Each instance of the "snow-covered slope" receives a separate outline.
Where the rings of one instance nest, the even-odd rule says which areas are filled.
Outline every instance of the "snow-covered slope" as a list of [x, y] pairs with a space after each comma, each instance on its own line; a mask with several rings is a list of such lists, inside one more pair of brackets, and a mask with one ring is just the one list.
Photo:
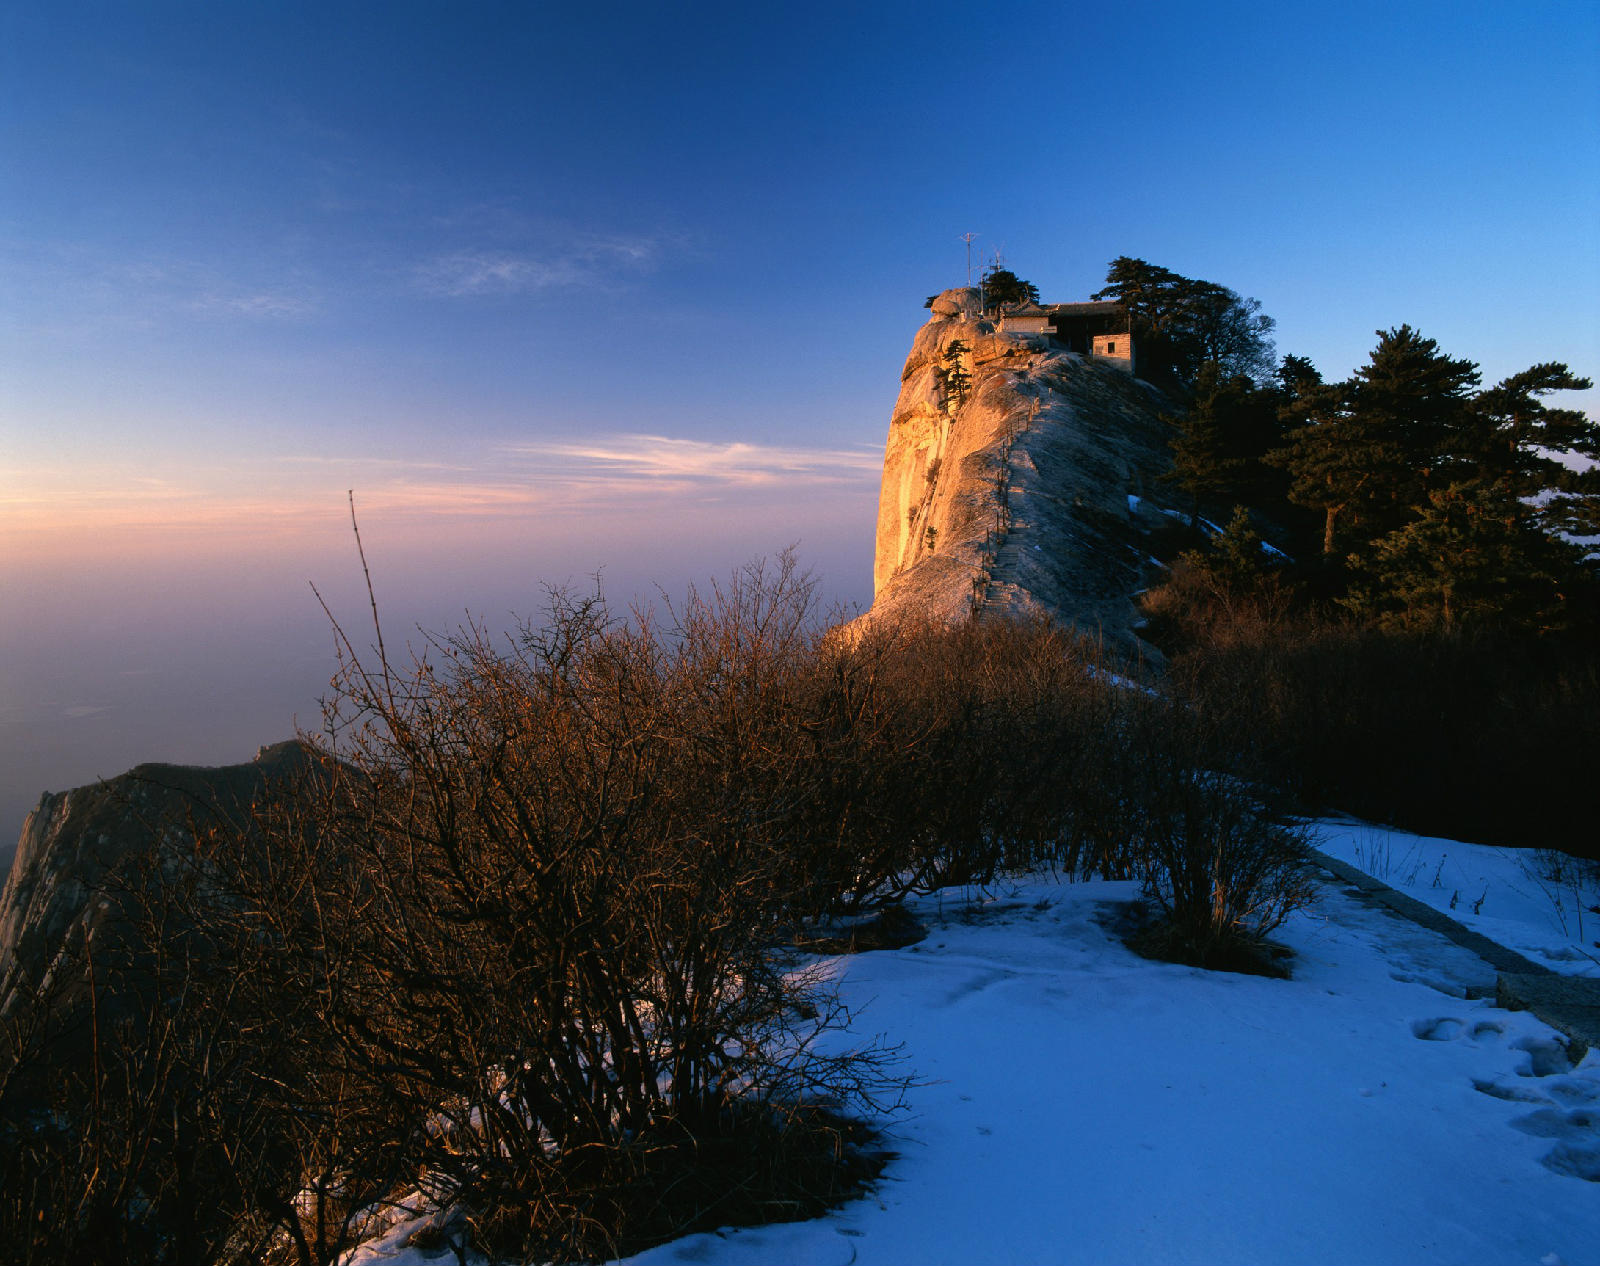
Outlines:
[[816, 1222], [691, 1237], [634, 1258], [634, 1263], [1095, 1263], [1582, 1263], [1600, 1258], [1600, 1198], [1588, 1179], [1600, 1178], [1600, 1066], [1593, 1055], [1573, 1069], [1555, 1032], [1530, 1017], [1456, 995], [1493, 986], [1493, 972], [1471, 954], [1414, 925], [1357, 904], [1329, 884], [1319, 910], [1296, 918], [1280, 938], [1298, 954], [1291, 981], [1212, 973], [1142, 961], [1121, 946], [1103, 924], [1132, 885], [1021, 883], [968, 910], [950, 898], [922, 906], [939, 924], [922, 945], [838, 963], [846, 998], [864, 1007], [858, 1026], [906, 1041], [908, 1059], [930, 1083], [913, 1093], [914, 1117], [890, 1127], [899, 1154], [876, 1193]]
[[[1493, 988], [1494, 971], [1471, 953], [1414, 924], [1355, 901], [1329, 881], [1316, 908], [1295, 918], [1277, 937], [1296, 952], [1290, 981], [1207, 972], [1141, 960], [1122, 946], [1110, 924], [1137, 892], [1134, 884], [1069, 884], [1035, 877], [983, 894], [948, 892], [917, 903], [932, 934], [914, 947], [833, 960], [844, 999], [856, 1010], [855, 1039], [879, 1033], [905, 1044], [906, 1065], [919, 1076], [908, 1116], [885, 1123], [887, 1142], [897, 1153], [874, 1192], [816, 1221], [688, 1236], [635, 1257], [630, 1265], [894, 1263], [1477, 1263], [1584, 1266], [1600, 1255], [1600, 1056], [1572, 1066], [1560, 1036], [1528, 1014], [1467, 997]], [[1516, 904], [1492, 886], [1483, 907], [1528, 930], [1510, 939], [1559, 951], [1535, 901]], [[1439, 841], [1467, 877], [1491, 872], [1501, 851]], [[401, 1228], [357, 1260], [421, 1263]], [[1320, 823], [1324, 847], [1337, 853], [1357, 826]]]

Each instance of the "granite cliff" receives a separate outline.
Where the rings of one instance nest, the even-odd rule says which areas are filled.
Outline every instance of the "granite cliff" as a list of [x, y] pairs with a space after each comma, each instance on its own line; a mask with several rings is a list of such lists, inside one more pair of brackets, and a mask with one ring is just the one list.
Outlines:
[[1151, 557], [1147, 538], [1169, 519], [1151, 501], [1162, 492], [1156, 480], [1170, 466], [1166, 426], [1158, 415], [1175, 407], [1161, 391], [1134, 376], [1126, 365], [1070, 350], [1046, 334], [1013, 332], [980, 314], [977, 289], [953, 289], [936, 296], [906, 362], [886, 444], [876, 537], [873, 604], [863, 622], [911, 616], [947, 620], [1050, 613], [1125, 654], [1156, 657], [1139, 639], [1135, 596], [1159, 567]]

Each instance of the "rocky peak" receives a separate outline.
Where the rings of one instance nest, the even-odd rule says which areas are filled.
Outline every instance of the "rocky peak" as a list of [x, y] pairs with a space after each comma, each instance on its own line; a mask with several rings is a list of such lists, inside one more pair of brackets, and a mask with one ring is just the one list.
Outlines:
[[[936, 295], [906, 361], [886, 443], [874, 558], [875, 600], [864, 621], [907, 615], [948, 620], [1047, 612], [1127, 653], [1153, 655], [1138, 639], [1135, 598], [1153, 569], [1145, 539], [1162, 517], [1149, 503], [1159, 475], [1171, 466], [1161, 412], [1175, 407], [1162, 392], [1121, 368], [1065, 349], [1046, 335], [1007, 333], [982, 316], [976, 288], [957, 288]], [[957, 365], [970, 377], [964, 392], [950, 374]]]

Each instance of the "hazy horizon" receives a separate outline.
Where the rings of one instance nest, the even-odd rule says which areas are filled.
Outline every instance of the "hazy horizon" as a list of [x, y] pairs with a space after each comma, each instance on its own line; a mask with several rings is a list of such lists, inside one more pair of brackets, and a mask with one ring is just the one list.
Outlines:
[[[370, 614], [347, 506], [332, 498], [327, 515], [289, 537], [187, 543], [156, 563], [160, 550], [137, 539], [109, 542], [107, 558], [22, 562], [27, 552], [9, 553], [0, 568], [0, 588], [16, 600], [0, 639], [0, 860], [16, 841], [25, 816], [45, 791], [59, 792], [149, 761], [221, 765], [250, 759], [258, 747], [319, 726], [319, 704], [335, 666], [334, 634], [310, 586], [314, 584], [359, 649], [372, 645]], [[541, 616], [548, 584], [588, 592], [598, 583], [620, 614], [636, 603], [681, 597], [688, 584], [703, 586], [753, 558], [774, 556], [790, 544], [817, 579], [820, 606], [868, 605], [871, 598], [871, 536], [876, 513], [876, 472], [858, 488], [788, 509], [742, 504], [737, 490], [712, 490], [676, 509], [665, 509], [648, 489], [617, 495], [648, 501], [648, 515], [620, 503], [614, 514], [572, 522], [513, 516], [447, 521], [365, 508], [357, 490], [362, 535], [391, 655], [402, 657], [428, 633], [450, 633], [472, 618], [497, 631]], [[652, 516], [677, 520], [675, 539], [668, 548], [650, 531]], [[135, 568], [120, 549], [141, 559]]]

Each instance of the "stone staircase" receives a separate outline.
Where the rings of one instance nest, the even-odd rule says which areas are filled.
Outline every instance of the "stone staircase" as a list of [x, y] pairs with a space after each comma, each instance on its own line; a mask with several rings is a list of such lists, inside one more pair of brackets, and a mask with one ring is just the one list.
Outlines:
[[1025, 595], [1023, 587], [1016, 580], [1021, 547], [1017, 532], [1011, 531], [1001, 544], [991, 564], [990, 575], [978, 613], [980, 618], [1004, 615], [1016, 609]]

